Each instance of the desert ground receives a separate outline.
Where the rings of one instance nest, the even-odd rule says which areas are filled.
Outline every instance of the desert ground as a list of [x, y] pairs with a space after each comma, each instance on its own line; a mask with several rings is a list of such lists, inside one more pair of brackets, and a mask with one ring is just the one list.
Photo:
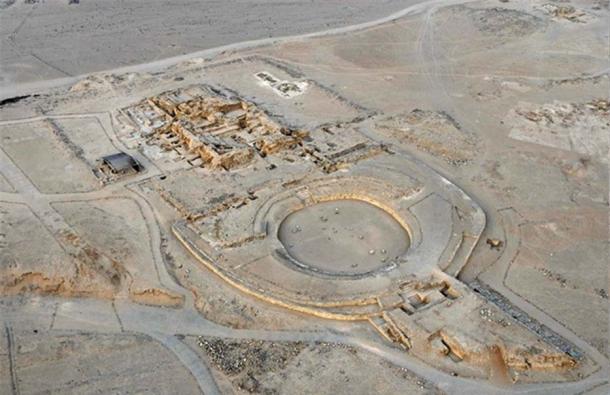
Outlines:
[[65, 77], [72, 77], [88, 73], [151, 62], [194, 52], [252, 40], [310, 33], [362, 23], [385, 17], [421, 0], [382, 0], [378, 1], [356, 0], [345, 2], [335, 0], [291, 1], [255, 1], [249, 0], [227, 1], [205, 1], [181, 0], [169, 2], [157, 0], [152, 1], [132, 0], [126, 3], [118, 0], [93, 1], [55, 0], [2, 0], [0, 4], [0, 25], [2, 53], [0, 87]]
[[1, 58], [0, 127], [0, 393], [311, 394], [606, 394], [610, 391], [608, 282], [609, 230], [610, 49], [608, 1], [496, 0], [253, 2], [206, 2], [206, 9], [184, 2], [17, 1], [0, 1]]

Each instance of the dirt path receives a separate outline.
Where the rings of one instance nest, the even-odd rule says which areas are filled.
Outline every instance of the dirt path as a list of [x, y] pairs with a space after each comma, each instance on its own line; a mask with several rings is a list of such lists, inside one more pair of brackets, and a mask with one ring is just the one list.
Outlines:
[[[387, 16], [374, 20], [343, 27], [329, 29], [316, 32], [296, 35], [280, 36], [237, 42], [190, 53], [183, 55], [169, 57], [159, 60], [116, 68], [112, 68], [96, 71], [95, 73], [113, 73], [118, 74], [134, 72], [155, 72], [186, 61], [197, 58], [210, 58], [219, 54], [272, 45], [318, 37], [342, 34], [361, 30], [402, 18], [406, 16], [413, 15], [426, 11], [429, 7], [470, 2], [475, 0], [415, 0], [406, 2], [409, 6]], [[43, 79], [30, 82], [7, 82], [0, 84], [1, 91], [0, 100], [7, 98], [30, 94], [59, 86], [73, 84], [93, 73], [90, 72], [67, 77]]]
[[[157, 340], [174, 353], [177, 357], [199, 382], [204, 393], [213, 393], [217, 388], [205, 363], [181, 342], [176, 335], [182, 335], [275, 341], [328, 342], [350, 345], [379, 356], [398, 366], [405, 368], [435, 384], [448, 393], [453, 394], [474, 393], [497, 394], [573, 394], [604, 382], [605, 377], [592, 376], [579, 382], [562, 384], [519, 385], [511, 387], [496, 387], [489, 383], [449, 375], [426, 365], [403, 351], [375, 340], [365, 339], [356, 336], [347, 329], [330, 323], [328, 331], [288, 331], [242, 330], [221, 326], [205, 319], [189, 306], [179, 310], [139, 305], [124, 301], [115, 301], [116, 315], [91, 314], [92, 303], [88, 300], [63, 299], [50, 297], [30, 299], [4, 298], [0, 307], [0, 320], [16, 329], [40, 328], [44, 325], [50, 330], [54, 330], [54, 324], [61, 319], [63, 332], [67, 326], [76, 331], [90, 331], [102, 333], [113, 333], [103, 329], [119, 325], [123, 332], [145, 334]], [[17, 315], [15, 306], [22, 306], [21, 311]], [[69, 304], [70, 310], [61, 308], [65, 304]], [[104, 302], [110, 310], [112, 302]], [[59, 316], [58, 311], [69, 311]], [[56, 311], [54, 317], [48, 311]], [[90, 317], [86, 321], [81, 317]]]

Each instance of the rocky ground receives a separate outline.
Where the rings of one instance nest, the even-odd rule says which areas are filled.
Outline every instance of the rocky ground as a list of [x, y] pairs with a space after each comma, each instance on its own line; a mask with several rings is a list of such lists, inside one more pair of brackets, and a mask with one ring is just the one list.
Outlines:
[[[415, 394], [434, 394], [441, 393], [431, 384], [413, 375], [407, 370], [402, 369], [356, 348], [332, 343], [315, 343], [291, 342], [285, 343], [254, 341], [235, 342], [200, 337], [188, 340], [209, 362], [217, 379], [235, 393], [251, 393], [274, 394], [296, 392], [305, 394], [328, 393], [371, 393], [388, 394], [404, 391]], [[367, 371], [366, 375], [362, 375], [363, 370]]]

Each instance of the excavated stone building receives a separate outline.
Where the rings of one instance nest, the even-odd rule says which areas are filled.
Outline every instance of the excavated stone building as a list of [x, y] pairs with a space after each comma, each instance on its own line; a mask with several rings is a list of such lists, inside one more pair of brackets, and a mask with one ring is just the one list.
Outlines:
[[266, 156], [295, 146], [307, 136], [306, 132], [282, 127], [251, 105], [241, 100], [225, 100], [215, 97], [203, 97], [191, 91], [182, 91], [178, 93], [170, 92], [147, 99], [136, 105], [123, 110], [135, 127], [140, 128], [150, 143], [158, 145], [167, 150], [175, 149], [186, 156], [189, 163], [216, 169], [231, 169], [251, 162], [255, 154]]

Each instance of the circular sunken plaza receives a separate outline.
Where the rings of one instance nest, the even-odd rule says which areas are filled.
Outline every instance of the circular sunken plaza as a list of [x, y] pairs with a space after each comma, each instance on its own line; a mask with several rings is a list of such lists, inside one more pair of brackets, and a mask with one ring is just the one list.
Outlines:
[[354, 199], [342, 199], [317, 203], [298, 210], [288, 215], [281, 223], [278, 230], [278, 237], [291, 261], [300, 268], [318, 274], [349, 277], [370, 275], [391, 268], [399, 257], [408, 250], [410, 238], [408, 232], [394, 217], [382, 209], [367, 202]]
[[202, 263], [236, 287], [271, 303], [322, 316], [343, 319], [361, 319], [379, 311], [379, 299], [389, 294], [396, 294], [408, 282], [443, 271], [450, 275], [458, 274], [484, 227], [485, 217], [481, 209], [458, 188], [428, 168], [420, 166], [407, 156], [391, 155], [357, 163], [344, 171], [314, 178], [305, 178], [296, 184], [275, 186], [263, 197], [250, 202], [229, 220], [226, 216], [221, 219], [205, 219], [220, 224], [217, 234], [229, 233], [234, 228], [250, 229], [241, 242], [229, 244], [194, 233], [186, 221], [174, 225], [174, 232]]

